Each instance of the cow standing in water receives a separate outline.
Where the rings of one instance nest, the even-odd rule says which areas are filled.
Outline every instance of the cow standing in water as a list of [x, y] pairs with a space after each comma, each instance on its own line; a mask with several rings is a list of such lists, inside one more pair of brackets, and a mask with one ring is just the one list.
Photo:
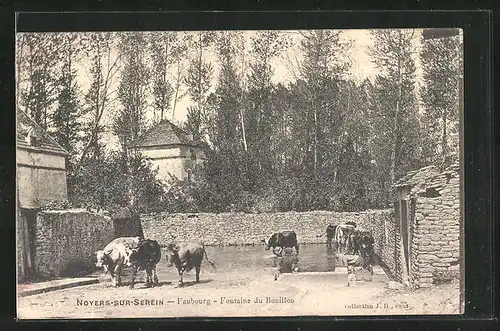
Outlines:
[[262, 240], [265, 244], [265, 250], [268, 250], [273, 247], [273, 251], [277, 256], [276, 252], [276, 248], [278, 248], [280, 252], [283, 252], [285, 248], [295, 248], [297, 254], [299, 254], [299, 246], [296, 233], [293, 231], [284, 231], [278, 232], [273, 234], [268, 240], [264, 239]]
[[138, 244], [137, 248], [127, 251], [125, 261], [127, 266], [134, 268], [130, 288], [134, 288], [136, 275], [138, 270], [145, 270], [147, 275], [146, 282], [146, 287], [151, 287], [158, 283], [158, 279], [156, 270], [156, 266], [161, 258], [161, 248], [157, 241], [148, 239], [144, 239]]
[[351, 236], [354, 232], [356, 228], [354, 225], [350, 224], [339, 224], [336, 228], [335, 236], [335, 240], [338, 248], [338, 253], [342, 254], [346, 253], [346, 252], [350, 246], [350, 242]]
[[112, 285], [116, 287], [121, 285], [121, 269], [126, 263], [126, 258], [129, 251], [137, 247], [140, 241], [140, 237], [121, 237], [115, 239], [105, 246], [105, 248], [96, 252], [96, 267], [103, 267], [106, 275], [109, 271], [112, 281]]
[[196, 271], [196, 283], [199, 283], [199, 276], [201, 268], [201, 264], [204, 256], [214, 269], [215, 267], [213, 262], [209, 260], [205, 249], [203, 243], [199, 242], [184, 242], [176, 244], [172, 243], [167, 246], [167, 254], [168, 266], [174, 265], [178, 271], [180, 278], [178, 286], [183, 286], [183, 273], [188, 272], [194, 268]]
[[374, 238], [371, 232], [363, 229], [357, 228], [351, 235], [349, 242], [350, 246], [348, 250], [351, 254], [359, 255], [365, 259], [371, 262], [373, 257], [373, 250]]
[[337, 225], [329, 224], [326, 228], [325, 232], [324, 233], [320, 235], [316, 235], [317, 238], [324, 236], [326, 233], [326, 242], [327, 246], [331, 247], [332, 246], [332, 242], [335, 236]]

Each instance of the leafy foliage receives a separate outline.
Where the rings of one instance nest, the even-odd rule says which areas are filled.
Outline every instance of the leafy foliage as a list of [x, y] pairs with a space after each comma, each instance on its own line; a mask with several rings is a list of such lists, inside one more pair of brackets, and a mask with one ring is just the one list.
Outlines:
[[[100, 156], [99, 158], [89, 158], [86, 162], [72, 178], [70, 185], [73, 189], [70, 196], [71, 201], [77, 205], [91, 206], [97, 208], [107, 208], [111, 206], [129, 206], [129, 189], [136, 198], [134, 208], [142, 212], [157, 208], [160, 204], [163, 191], [161, 183], [156, 178], [156, 173], [146, 161], [139, 157], [132, 157], [129, 161], [128, 165], [122, 154], [116, 152]], [[128, 166], [131, 171], [126, 171]], [[127, 180], [129, 175], [132, 180]]]
[[54, 137], [63, 148], [72, 156], [75, 154], [77, 144], [79, 140], [79, 133], [81, 129], [81, 123], [80, 119], [83, 114], [83, 108], [79, 99], [79, 88], [76, 82], [77, 76], [74, 61], [81, 49], [77, 48], [76, 42], [77, 38], [76, 35], [69, 34], [63, 40], [65, 44], [62, 72], [58, 82], [60, 89], [57, 97], [58, 105], [52, 116], [52, 120], [54, 129]]
[[422, 90], [422, 101], [425, 108], [426, 137], [426, 143], [428, 147], [425, 151], [425, 157], [444, 168], [456, 161], [458, 155], [459, 109], [459, 84], [461, 77], [461, 44], [459, 36], [426, 40], [424, 40], [421, 54], [424, 84]]
[[[458, 84], [460, 80], [460, 38], [423, 41], [422, 53], [417, 53], [415, 31], [407, 29], [373, 30], [370, 56], [379, 73], [371, 80], [355, 81], [349, 73], [348, 45], [338, 30], [316, 30], [287, 32], [275, 31], [255, 31], [246, 39], [241, 31], [120, 33], [91, 33], [76, 37], [71, 34], [28, 34], [18, 37], [18, 105], [43, 127], [51, 130], [59, 143], [70, 152], [68, 187], [71, 205], [105, 208], [128, 205], [143, 211], [200, 212], [244, 211], [248, 212], [305, 211], [318, 209], [349, 211], [386, 207], [391, 201], [391, 184], [408, 171], [430, 164], [446, 164], [458, 156]], [[193, 180], [171, 178], [161, 184], [150, 164], [128, 148], [148, 127], [148, 115], [152, 114], [153, 123], [175, 116], [176, 105], [183, 98], [188, 101], [186, 122], [182, 125], [197, 143], [206, 140], [204, 161]], [[276, 62], [287, 65], [292, 80], [276, 83]], [[416, 56], [421, 58], [423, 77], [420, 101], [417, 92]], [[78, 85], [82, 69], [87, 74], [88, 86]], [[118, 149], [110, 153], [108, 141], [118, 138]], [[76, 69], [81, 56], [88, 67]]]
[[150, 75], [150, 71], [146, 61], [145, 47], [146, 43], [145, 37], [138, 33], [123, 34], [120, 46], [120, 51], [125, 61], [118, 90], [118, 95], [121, 105], [120, 109], [114, 118], [113, 127], [114, 133], [119, 137], [123, 151], [127, 151], [131, 143], [137, 139], [142, 133], [145, 128], [145, 115], [147, 104], [148, 83]]

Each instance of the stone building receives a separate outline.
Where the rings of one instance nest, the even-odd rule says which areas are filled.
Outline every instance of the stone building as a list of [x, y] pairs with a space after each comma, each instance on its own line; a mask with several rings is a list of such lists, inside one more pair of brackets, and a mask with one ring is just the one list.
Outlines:
[[24, 112], [18, 109], [16, 125], [16, 164], [17, 218], [16, 226], [17, 232], [18, 272], [18, 278], [22, 279], [33, 273], [34, 259], [36, 240], [36, 224], [37, 214], [41, 207], [54, 200], [67, 200], [66, 162], [67, 152]]
[[409, 173], [397, 181], [394, 186], [397, 196], [395, 204], [395, 244], [394, 248], [395, 274], [396, 279], [414, 288], [429, 287], [438, 282], [460, 277], [463, 260], [462, 245], [463, 236], [461, 198], [460, 170], [458, 165], [454, 165], [441, 172], [434, 166], [426, 167]]
[[140, 138], [131, 145], [130, 150], [139, 153], [152, 163], [154, 169], [158, 168], [158, 179], [164, 181], [168, 181], [172, 176], [182, 180], [190, 178], [196, 174], [197, 168], [203, 161], [205, 157], [202, 148], [202, 143], [194, 141], [191, 135], [187, 133], [177, 126], [167, 120], [163, 120], [149, 130]]

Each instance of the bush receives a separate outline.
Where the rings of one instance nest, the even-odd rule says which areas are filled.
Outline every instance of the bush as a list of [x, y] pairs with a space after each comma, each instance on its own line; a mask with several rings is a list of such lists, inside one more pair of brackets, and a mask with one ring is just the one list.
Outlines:
[[[118, 206], [129, 206], [133, 208], [139, 212], [147, 212], [155, 208], [160, 204], [163, 191], [163, 186], [156, 178], [156, 172], [151, 168], [150, 164], [139, 156], [135, 156], [131, 157], [127, 165], [127, 161], [123, 154], [119, 153], [110, 153], [97, 158], [90, 158], [75, 172], [68, 176], [68, 183], [71, 203], [76, 206], [78, 205], [104, 209], [112, 209]], [[134, 205], [130, 206], [131, 201], [132, 196]]]

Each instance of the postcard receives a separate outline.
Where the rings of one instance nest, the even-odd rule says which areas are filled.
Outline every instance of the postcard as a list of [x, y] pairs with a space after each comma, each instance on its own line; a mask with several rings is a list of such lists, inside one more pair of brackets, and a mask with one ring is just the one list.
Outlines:
[[69, 319], [304, 316], [351, 316], [463, 314], [464, 309], [463, 192], [461, 124], [463, 109], [463, 41], [461, 29], [402, 29], [73, 32], [16, 33], [17, 223], [17, 310], [19, 319]]

